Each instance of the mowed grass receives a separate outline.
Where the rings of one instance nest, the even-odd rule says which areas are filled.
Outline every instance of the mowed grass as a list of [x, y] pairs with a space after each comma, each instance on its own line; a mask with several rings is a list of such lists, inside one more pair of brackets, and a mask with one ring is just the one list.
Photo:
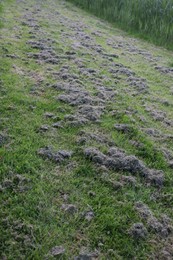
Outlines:
[[[1, 40], [0, 55], [0, 73], [1, 77], [0, 86], [0, 98], [1, 102], [0, 111], [0, 131], [6, 138], [0, 149], [0, 178], [2, 183], [1, 192], [1, 225], [0, 229], [1, 235], [1, 245], [0, 252], [2, 258], [13, 259], [36, 259], [53, 258], [48, 255], [52, 247], [63, 245], [67, 252], [60, 259], [71, 259], [78, 254], [82, 247], [88, 247], [91, 251], [96, 249], [100, 250], [100, 259], [148, 259], [151, 254], [157, 252], [158, 247], [162, 246], [162, 242], [155, 243], [156, 234], [150, 232], [145, 240], [134, 240], [129, 233], [130, 227], [141, 220], [134, 208], [135, 202], [142, 201], [150, 207], [158, 218], [163, 212], [172, 217], [171, 201], [155, 201], [150, 198], [158, 190], [154, 187], [146, 186], [145, 182], [140, 177], [136, 176], [140, 185], [136, 187], [126, 186], [119, 190], [115, 189], [108, 180], [117, 181], [121, 178], [122, 172], [111, 171], [106, 182], [103, 177], [104, 173], [83, 156], [83, 147], [77, 144], [77, 137], [83, 127], [67, 127], [63, 129], [50, 129], [45, 133], [39, 131], [40, 126], [45, 124], [52, 125], [54, 119], [46, 119], [44, 113], [53, 112], [59, 121], [64, 119], [65, 114], [74, 112], [75, 108], [57, 101], [58, 92], [50, 87], [55, 81], [46, 74], [46, 68], [42, 65], [37, 64], [34, 60], [27, 60], [26, 53], [33, 51], [26, 43], [29, 38], [29, 29], [26, 25], [22, 27], [22, 38], [11, 43], [9, 35], [13, 32], [14, 17], [20, 17], [22, 9], [17, 8], [16, 4], [5, 4], [4, 18], [8, 19], [8, 24], [4, 25], [8, 32], [5, 40]], [[125, 149], [127, 153], [139, 156], [149, 167], [163, 170], [165, 174], [165, 185], [161, 193], [168, 195], [172, 192], [172, 174], [161, 152], [157, 148], [154, 142], [141, 132], [138, 126], [138, 121], [135, 126], [127, 115], [120, 114], [112, 118], [108, 112], [102, 118], [100, 127], [90, 124], [83, 129], [89, 132], [99, 131], [105, 134], [109, 134], [118, 147]], [[56, 150], [65, 149], [74, 151], [71, 161], [58, 165], [50, 161], [41, 159], [37, 153], [40, 147], [51, 146]], [[118, 132], [112, 127], [116, 123], [130, 123], [133, 130], [129, 136]], [[72, 217], [64, 213], [61, 205], [65, 203], [76, 205], [78, 211]], [[94, 217], [90, 223], [83, 217], [83, 213], [90, 210], [94, 212]], [[136, 149], [130, 144], [129, 140], [136, 140], [144, 144], [143, 149]], [[124, 95], [124, 103], [122, 102], [121, 109], [132, 105], [132, 100]], [[101, 151], [105, 152], [108, 147], [93, 142], [89, 145], [98, 146]], [[41, 85], [37, 85], [36, 79], [41, 75], [45, 76]], [[16, 59], [7, 58], [5, 54], [15, 54], [21, 57]], [[49, 8], [50, 2], [48, 1], [43, 8]], [[55, 31], [55, 36], [59, 39], [59, 32]], [[87, 67], [99, 65], [89, 63]], [[88, 88], [92, 90], [92, 84], [88, 83]], [[36, 94], [32, 93], [32, 88], [36, 88]], [[90, 17], [85, 16], [86, 22], [90, 20]], [[49, 27], [47, 22], [44, 29]], [[115, 108], [120, 109], [115, 103]], [[57, 66], [56, 71], [61, 67]], [[94, 196], [89, 195], [94, 192]], [[35, 78], [31, 76], [36, 74]]]
[[109, 0], [111, 1], [103, 0], [97, 0], [93, 1], [87, 0], [69, 0], [72, 2], [83, 8], [108, 21], [115, 24], [115, 26], [119, 26], [129, 32], [160, 45], [173, 49], [173, 19], [172, 21], [173, 13], [173, 0], [161, 0], [163, 1], [155, 0], [152, 1], [148, 0], [134, 0], [130, 1], [126, 0], [125, 1], [119, 0]]
[[[94, 249], [100, 244], [103, 244], [102, 251], [106, 252], [110, 249], [116, 246], [117, 250], [110, 251], [111, 256], [116, 256], [120, 258], [119, 253], [126, 258], [130, 258], [135, 254], [145, 255], [145, 252], [149, 250], [148, 245], [144, 242], [135, 243], [129, 236], [127, 232], [133, 222], [139, 220], [133, 208], [133, 201], [136, 196], [142, 197], [147, 195], [149, 191], [144, 188], [137, 191], [125, 189], [120, 192], [114, 191], [109, 185], [105, 185], [100, 179], [99, 172], [93, 168], [92, 164], [85, 160], [73, 141], [76, 130], [72, 129], [68, 129], [51, 137], [35, 133], [36, 131], [43, 122], [42, 116], [45, 111], [55, 112], [57, 109], [57, 104], [51, 97], [54, 93], [48, 91], [43, 98], [35, 100], [27, 95], [25, 87], [29, 88], [30, 82], [21, 80], [20, 78], [10, 72], [11, 65], [4, 61], [3, 74], [2, 79], [4, 87], [8, 89], [7, 93], [3, 97], [3, 101], [1, 104], [1, 112], [4, 120], [1, 126], [1, 131], [8, 129], [7, 132], [10, 139], [8, 143], [1, 148], [1, 178], [2, 184], [7, 183], [6, 188], [2, 190], [1, 203], [1, 218], [2, 222], [1, 231], [1, 252], [2, 256], [8, 256], [9, 259], [42, 259], [49, 251], [54, 246], [63, 244], [67, 251], [65, 259], [77, 253], [83, 245], [88, 245]], [[44, 162], [37, 154], [37, 150], [41, 147], [52, 144], [55, 149], [70, 148], [76, 150], [73, 161], [77, 161], [77, 166], [74, 171], [69, 169], [64, 166], [58, 167], [50, 162]], [[76, 204], [79, 210], [75, 217], [65, 216], [61, 209], [63, 202], [62, 195], [66, 193], [69, 197], [69, 203]], [[80, 216], [82, 212], [92, 208], [96, 216], [95, 220], [89, 223]], [[17, 174], [25, 177], [27, 183], [22, 192], [15, 180]], [[34, 113], [29, 110], [29, 105], [37, 105]], [[88, 193], [90, 190], [96, 193], [95, 197], [91, 198]]]

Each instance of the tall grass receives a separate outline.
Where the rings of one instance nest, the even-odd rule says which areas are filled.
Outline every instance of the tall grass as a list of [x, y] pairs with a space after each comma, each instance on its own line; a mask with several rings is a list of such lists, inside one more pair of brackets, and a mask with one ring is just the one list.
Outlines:
[[2, 13], [3, 9], [2, 0], [0, 0], [0, 29], [2, 26]]
[[91, 12], [98, 16], [116, 24], [123, 29], [140, 35], [153, 41], [153, 42], [173, 49], [173, 0], [68, 0]]

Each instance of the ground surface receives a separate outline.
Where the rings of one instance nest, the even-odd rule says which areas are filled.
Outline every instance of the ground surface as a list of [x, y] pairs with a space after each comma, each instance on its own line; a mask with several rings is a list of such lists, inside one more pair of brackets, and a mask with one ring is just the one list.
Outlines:
[[63, 1], [54, 0], [36, 1], [19, 0], [5, 5], [3, 17], [4, 25], [0, 35], [1, 70], [0, 93], [0, 128], [1, 214], [1, 259], [53, 259], [120, 259], [173, 259], [173, 236], [172, 231], [173, 209], [173, 189], [173, 74], [172, 53], [139, 40], [131, 38], [125, 33]]

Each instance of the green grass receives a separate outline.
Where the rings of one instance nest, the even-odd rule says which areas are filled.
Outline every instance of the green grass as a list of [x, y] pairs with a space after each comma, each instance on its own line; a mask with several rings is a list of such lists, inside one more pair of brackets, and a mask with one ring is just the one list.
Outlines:
[[[155, 140], [143, 131], [144, 126], [159, 129], [166, 134], [171, 134], [172, 129], [152, 119], [143, 106], [144, 102], [149, 106], [154, 105], [173, 116], [172, 106], [168, 107], [160, 104], [157, 99], [164, 97], [171, 103], [172, 99], [168, 91], [172, 85], [172, 77], [158, 73], [140, 54], [135, 56], [135, 61], [130, 60], [130, 55], [127, 51], [125, 56], [121, 55], [121, 51], [117, 50], [119, 57], [115, 61], [131, 68], [137, 75], [145, 77], [150, 87], [150, 95], [132, 96], [129, 88], [126, 92], [127, 84], [122, 77], [116, 85], [108, 69], [101, 66], [105, 61], [97, 54], [93, 62], [93, 55], [88, 52], [84, 57], [83, 50], [77, 50], [77, 58], [82, 59], [86, 68], [95, 68], [101, 71], [99, 75], [106, 75], [105, 86], [113, 86], [118, 93], [115, 100], [106, 104], [106, 111], [98, 124], [89, 122], [86, 126], [70, 127], [65, 125], [64, 129], [53, 129], [51, 126], [56, 120], [44, 118], [45, 111], [54, 113], [58, 121], [63, 120], [66, 114], [75, 113], [76, 108], [67, 104], [57, 101], [58, 94], [63, 93], [51, 87], [57, 80], [52, 76], [51, 71], [58, 72], [63, 65], [69, 65], [71, 73], [77, 74], [83, 85], [93, 96], [96, 94], [95, 83], [81, 74], [74, 60], [64, 61], [57, 65], [39, 64], [34, 60], [29, 58], [27, 54], [34, 51], [26, 42], [29, 40], [31, 27], [21, 25], [26, 9], [35, 12], [38, 1], [32, 0], [27, 2], [4, 4], [2, 16], [9, 22], [4, 24], [0, 41], [0, 134], [6, 135], [6, 140], [0, 147], [0, 171], [1, 191], [0, 258], [15, 259], [35, 259], [42, 260], [48, 255], [52, 247], [62, 245], [66, 248], [66, 253], [59, 259], [72, 259], [79, 254], [82, 247], [87, 247], [91, 251], [96, 249], [100, 251], [100, 259], [148, 259], [152, 255], [156, 260], [165, 243], [156, 233], [150, 232], [145, 240], [135, 240], [128, 232], [133, 223], [144, 222], [136, 211], [134, 205], [137, 201], [141, 201], [149, 206], [155, 216], [159, 219], [162, 214], [166, 214], [173, 220], [172, 205], [172, 188], [173, 182], [172, 173], [163, 155], [161, 149], [164, 145], [172, 148], [171, 140]], [[87, 144], [81, 145], [77, 143], [78, 137], [81, 130], [107, 136], [116, 146], [125, 150], [128, 155], [135, 155], [145, 163], [148, 167], [163, 170], [165, 178], [164, 188], [158, 189], [153, 186], [148, 186], [143, 178], [136, 174], [137, 186], [123, 185], [121, 189], [116, 189], [111, 183], [120, 181], [122, 175], [130, 176], [130, 172], [109, 171], [107, 176], [105, 170], [98, 167], [84, 156], [83, 151], [85, 147], [94, 146], [105, 152], [109, 149], [108, 145], [91, 140]], [[64, 4], [59, 1], [40, 1], [41, 12], [38, 18], [41, 29], [42, 37], [51, 37], [57, 40], [53, 44], [56, 52], [70, 50], [73, 40], [69, 37], [64, 40], [63, 31], [73, 37], [73, 31], [70, 27], [72, 23], [82, 21], [87, 26], [83, 31], [91, 36], [93, 29], [98, 30], [97, 24], [99, 20], [68, 4]], [[59, 165], [38, 156], [37, 151], [44, 146], [51, 146], [56, 150], [65, 149], [73, 151], [72, 159]], [[150, 50], [154, 56], [162, 56], [160, 63], [171, 64], [171, 52], [154, 49], [148, 44], [141, 42], [137, 42], [137, 48]], [[100, 23], [99, 30], [110, 37], [120, 37], [122, 33], [109, 26], [104, 27], [105, 23]], [[130, 124], [132, 129], [129, 135], [118, 132], [113, 128], [115, 123], [123, 123]], [[78, 210], [73, 216], [64, 213], [61, 205], [65, 203], [75, 204]], [[95, 42], [103, 47], [107, 53], [112, 53], [112, 48], [106, 45], [105, 38], [95, 38]], [[88, 210], [92, 210], [95, 215], [91, 222], [86, 221], [82, 214]], [[69, 27], [65, 27], [59, 21], [58, 11], [69, 20]], [[49, 131], [42, 133], [38, 131], [41, 125], [50, 125]], [[21, 35], [20, 39], [15, 37], [14, 25], [18, 28]], [[141, 148], [134, 147], [130, 141], [136, 141], [142, 144]], [[131, 116], [126, 113], [130, 108], [138, 112]], [[5, 54], [17, 54], [19, 58], [10, 58]], [[125, 43], [130, 43], [131, 39], [124, 35]], [[138, 116], [144, 116], [147, 122], [141, 122]], [[38, 77], [43, 77], [43, 81], [38, 84]], [[37, 94], [31, 92], [35, 86]], [[91, 196], [89, 192], [94, 192], [96, 196]], [[19, 176], [25, 179], [20, 182]], [[114, 116], [110, 113], [115, 110]]]
[[97, 0], [93, 1], [87, 0], [70, 0], [70, 1], [87, 10], [104, 19], [129, 32], [137, 35], [145, 39], [153, 42], [160, 45], [173, 49], [173, 17], [173, 0], [154, 0], [153, 1], [147, 0], [134, 0], [130, 1], [126, 0], [125, 1], [119, 0], [109, 0], [111, 1], [103, 0]]
[[2, 2], [0, 0], [0, 29], [2, 26], [2, 20], [1, 15], [3, 10], [2, 9]]
[[170, 62], [169, 65], [171, 67], [173, 67], [173, 62]]

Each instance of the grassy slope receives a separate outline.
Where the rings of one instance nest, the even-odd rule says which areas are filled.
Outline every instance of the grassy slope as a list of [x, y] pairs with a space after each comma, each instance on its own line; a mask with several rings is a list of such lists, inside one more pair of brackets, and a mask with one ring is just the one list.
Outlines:
[[[108, 108], [122, 112], [119, 116], [112, 117], [108, 112], [103, 115], [101, 125], [90, 124], [84, 127], [69, 127], [57, 130], [51, 128], [46, 134], [38, 132], [39, 127], [44, 124], [53, 124], [52, 119], [45, 119], [44, 112], [53, 112], [60, 120], [64, 118], [65, 114], [75, 111], [75, 108], [57, 101], [55, 98], [59, 93], [49, 86], [55, 81], [47, 69], [52, 65], [38, 64], [32, 59], [28, 60], [27, 53], [34, 51], [26, 42], [29, 38], [30, 28], [21, 24], [24, 8], [35, 11], [35, 0], [18, 5], [15, 3], [5, 7], [4, 16], [6, 20], [0, 41], [1, 71], [0, 93], [1, 103], [0, 109], [1, 119], [0, 132], [8, 138], [0, 148], [0, 167], [2, 186], [1, 217], [2, 221], [1, 230], [1, 254], [9, 259], [42, 259], [54, 245], [63, 245], [66, 249], [66, 253], [63, 259], [77, 255], [83, 245], [92, 249], [98, 248], [101, 252], [100, 259], [134, 259], [148, 259], [149, 255], [155, 257], [159, 248], [163, 247], [165, 242], [159, 239], [155, 233], [150, 232], [146, 240], [136, 241], [129, 235], [128, 231], [132, 224], [142, 221], [134, 208], [135, 201], [142, 201], [148, 205], [157, 217], [164, 213], [173, 218], [171, 206], [172, 197], [171, 192], [173, 182], [172, 173], [167, 164], [160, 149], [164, 143], [160, 140], [160, 143], [145, 135], [139, 128], [145, 126], [159, 128], [165, 133], [171, 134], [171, 128], [166, 128], [159, 122], [153, 121], [142, 106], [144, 102], [140, 96], [135, 98], [126, 93], [124, 81], [120, 82], [118, 86], [121, 90], [114, 103], [110, 103]], [[99, 132], [108, 134], [118, 147], [124, 148], [128, 154], [134, 154], [138, 156], [150, 167], [161, 169], [165, 172], [165, 184], [162, 190], [148, 186], [137, 176], [139, 186], [135, 187], [124, 186], [121, 190], [116, 190], [101, 177], [100, 170], [91, 162], [85, 159], [82, 152], [83, 148], [75, 142], [81, 129], [91, 132]], [[55, 4], [62, 15], [72, 19], [81, 19], [90, 27], [85, 31], [91, 35], [92, 28], [98, 28], [105, 34], [105, 38], [95, 37], [98, 44], [102, 45], [108, 52], [112, 52], [112, 48], [106, 45], [106, 36], [119, 37], [123, 34], [127, 42], [132, 41], [125, 34], [74, 8], [70, 5], [62, 5], [60, 1], [46, 1], [41, 4], [42, 14], [38, 19], [42, 29], [50, 33], [57, 41], [54, 46], [58, 53], [59, 47], [64, 51], [70, 49], [71, 44], [70, 39], [62, 45], [60, 36], [62, 28], [70, 34], [70, 30], [59, 23], [55, 13]], [[145, 101], [149, 106], [153, 104], [153, 99], [158, 108], [173, 116], [171, 97], [168, 92], [172, 82], [171, 77], [160, 74], [139, 55], [135, 56], [135, 61], [130, 54], [123, 56], [120, 50], [118, 62], [128, 66], [131, 59], [131, 69], [149, 81], [151, 96], [147, 95]], [[58, 166], [51, 162], [42, 160], [37, 154], [37, 149], [51, 144], [57, 150], [62, 149], [73, 150], [74, 154], [71, 164], [66, 163]], [[168, 65], [171, 61], [172, 53], [154, 47], [142, 42], [135, 42], [139, 47], [150, 50], [155, 56], [161, 55], [161, 63]], [[113, 125], [118, 122], [131, 123], [135, 132], [130, 136], [121, 134], [113, 129]], [[61, 206], [64, 202], [63, 194], [68, 194], [68, 202], [76, 205], [79, 210], [74, 216], [70, 217], [62, 211]], [[131, 118], [123, 114], [123, 110], [130, 106], [133, 109], [138, 110], [139, 115], [145, 116], [147, 123], [140, 122], [138, 116], [134, 117], [136, 123], [132, 123]], [[110, 78], [108, 71], [101, 68], [102, 59], [96, 56], [96, 62], [92, 61], [92, 57], [88, 53], [88, 60], [85, 66], [98, 68]], [[96, 217], [89, 223], [81, 217], [81, 212], [92, 208]], [[137, 140], [143, 143], [145, 148], [141, 150], [135, 148], [130, 144], [130, 139]], [[85, 82], [87, 88], [94, 94], [94, 84], [80, 75], [80, 80]], [[171, 103], [170, 108], [158, 103], [156, 99], [164, 97]], [[114, 180], [118, 180], [122, 173], [111, 171], [109, 176]], [[69, 61], [73, 73], [80, 74], [73, 61]], [[5, 54], [15, 54], [21, 57], [15, 59], [9, 58]], [[106, 145], [93, 144], [103, 151], [107, 149]], [[54, 71], [58, 71], [63, 64], [52, 66]], [[159, 194], [157, 202], [151, 199], [155, 193]], [[94, 191], [97, 196], [91, 197], [87, 192]], [[20, 182], [17, 174], [27, 179]], [[166, 146], [172, 149], [172, 143], [167, 141]], [[35, 85], [37, 94], [33, 94], [31, 90]], [[43, 79], [41, 84], [37, 81], [39, 77]], [[52, 20], [47, 16], [50, 12], [52, 16]], [[80, 50], [77, 57], [82, 58]], [[14, 25], [19, 27], [14, 32]], [[164, 201], [165, 196], [171, 200]], [[65, 113], [61, 110], [63, 106]], [[16, 35], [22, 36], [17, 38]]]

